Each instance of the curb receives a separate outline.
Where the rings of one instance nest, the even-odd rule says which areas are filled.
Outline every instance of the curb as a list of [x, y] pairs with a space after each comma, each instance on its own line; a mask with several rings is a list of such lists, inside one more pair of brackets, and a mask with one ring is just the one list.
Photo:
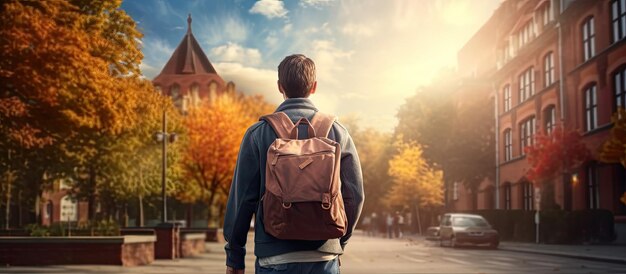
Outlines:
[[530, 249], [526, 248], [504, 247], [502, 245], [498, 248], [501, 250], [511, 251], [515, 252], [526, 253], [539, 254], [546, 255], [563, 257], [596, 261], [610, 263], [622, 264], [626, 264], [626, 258], [615, 257], [597, 256], [587, 255], [572, 253], [554, 251], [540, 250]]

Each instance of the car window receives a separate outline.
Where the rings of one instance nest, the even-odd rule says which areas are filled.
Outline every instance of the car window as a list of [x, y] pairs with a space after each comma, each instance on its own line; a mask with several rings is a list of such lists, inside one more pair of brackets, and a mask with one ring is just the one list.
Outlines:
[[448, 215], [444, 216], [441, 220], [441, 225], [446, 226], [450, 226], [451, 224], [451, 217]]
[[452, 224], [453, 226], [462, 227], [471, 227], [469, 226], [478, 227], [487, 227], [489, 226], [487, 222], [484, 219], [476, 217], [456, 217], [452, 219]]

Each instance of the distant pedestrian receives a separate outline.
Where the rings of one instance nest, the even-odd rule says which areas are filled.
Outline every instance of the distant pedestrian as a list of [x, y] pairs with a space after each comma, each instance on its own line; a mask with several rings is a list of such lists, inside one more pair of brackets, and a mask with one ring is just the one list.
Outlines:
[[399, 214], [397, 215], [398, 221], [398, 227], [399, 235], [398, 235], [401, 239], [403, 236], [403, 235], [405, 228], [405, 219], [403, 214]]
[[368, 232], [368, 235], [375, 237], [377, 236], [379, 228], [380, 227], [378, 217], [375, 211], [371, 215], [371, 221], [370, 228]]
[[398, 211], [397, 210], [393, 216], [393, 233], [395, 238], [398, 238], [400, 235], [399, 223], [400, 215]]
[[393, 230], [394, 218], [392, 214], [390, 213], [386, 215], [386, 229], [388, 237], [389, 238], [393, 238]]

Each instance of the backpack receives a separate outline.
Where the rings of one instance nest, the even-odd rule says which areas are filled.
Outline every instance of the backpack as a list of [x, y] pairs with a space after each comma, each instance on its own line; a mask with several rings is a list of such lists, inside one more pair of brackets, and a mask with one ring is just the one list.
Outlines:
[[[284, 112], [277, 112], [260, 118], [270, 124], [278, 138], [271, 144], [267, 152], [265, 191], [262, 197], [263, 223], [266, 232], [279, 239], [290, 240], [325, 240], [342, 237], [346, 233], [347, 219], [341, 191], [340, 170], [340, 162], [341, 152], [339, 143], [326, 138], [336, 118], [332, 116], [317, 112], [310, 122], [305, 118], [301, 118], [294, 124]], [[298, 126], [304, 124], [308, 127], [308, 139], [298, 139]]]

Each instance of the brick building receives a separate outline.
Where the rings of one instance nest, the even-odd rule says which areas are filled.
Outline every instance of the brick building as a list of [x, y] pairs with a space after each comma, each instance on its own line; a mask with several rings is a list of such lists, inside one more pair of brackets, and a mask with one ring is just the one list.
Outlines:
[[[626, 104], [626, 0], [587, 1], [583, 0], [508, 0], [503, 2], [488, 21], [470, 40], [459, 53], [458, 62], [461, 84], [466, 92], [489, 98], [495, 102], [495, 122], [497, 163], [495, 180], [482, 182], [478, 195], [477, 209], [495, 208], [535, 210], [535, 188], [525, 175], [529, 167], [522, 148], [533, 144], [535, 134], [539, 132], [550, 133], [557, 125], [580, 132], [587, 147], [591, 151], [593, 160], [576, 170], [568, 171], [555, 180], [554, 198], [561, 208], [568, 210], [601, 208], [612, 210], [618, 223], [626, 221], [626, 206], [618, 200], [626, 190], [626, 173], [622, 165], [606, 164], [597, 161], [601, 145], [609, 136], [611, 125], [610, 118], [617, 108]], [[448, 190], [449, 208], [457, 210], [470, 209], [467, 192], [460, 183], [453, 183]]]

